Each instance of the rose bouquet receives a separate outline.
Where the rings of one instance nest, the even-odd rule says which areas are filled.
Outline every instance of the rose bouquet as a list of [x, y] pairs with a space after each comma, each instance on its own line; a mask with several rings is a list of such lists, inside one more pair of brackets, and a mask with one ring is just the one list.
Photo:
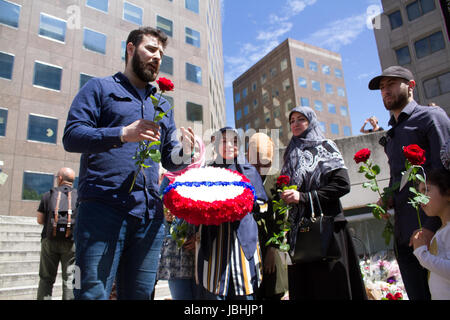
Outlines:
[[370, 188], [372, 191], [377, 192], [381, 200], [381, 205], [375, 203], [367, 205], [371, 209], [374, 216], [377, 220], [386, 219], [386, 224], [381, 236], [385, 239], [386, 246], [390, 243], [394, 230], [393, 224], [390, 216], [387, 212], [388, 202], [393, 192], [398, 188], [398, 183], [389, 188], [384, 188], [382, 193], [381, 191], [376, 177], [380, 174], [381, 171], [379, 165], [373, 164], [370, 159], [371, 151], [365, 148], [358, 151], [354, 156], [354, 160], [357, 164], [362, 163], [364, 164], [359, 167], [359, 172], [364, 174], [368, 182], [363, 183], [362, 188]]
[[[419, 229], [422, 229], [422, 226], [420, 218], [420, 205], [429, 203], [429, 197], [423, 194], [416, 190], [416, 185], [421, 182], [426, 183], [425, 174], [424, 170], [422, 166], [426, 161], [425, 150], [421, 149], [417, 144], [413, 144], [403, 147], [403, 152], [406, 159], [405, 165], [406, 171], [402, 173], [403, 175], [400, 187], [400, 190], [405, 186], [407, 182], [412, 182], [412, 186], [408, 189], [413, 195], [413, 196], [408, 203], [412, 205], [416, 210], [418, 221]], [[423, 177], [420, 173], [421, 170], [424, 174]]]
[[[145, 164], [146, 160], [150, 158], [153, 162], [159, 163], [161, 160], [161, 155], [159, 149], [152, 148], [152, 147], [161, 145], [161, 141], [148, 142], [150, 141], [140, 141], [132, 159], [136, 160], [135, 165], [136, 163], [137, 168], [133, 178], [133, 180], [129, 190], [130, 193], [133, 188], [136, 181], [137, 176], [139, 172], [146, 168], [150, 167], [150, 165]], [[150, 95], [150, 97], [155, 109], [155, 113], [153, 121], [156, 123], [164, 118], [164, 117], [173, 107], [166, 112], [162, 109], [160, 103], [162, 95], [167, 91], [172, 91], [174, 88], [174, 86], [170, 79], [162, 77], [156, 81], [159, 87], [160, 91], [159, 98], [154, 97], [156, 96]]]
[[276, 187], [276, 196], [272, 202], [275, 216], [276, 223], [279, 227], [279, 232], [274, 234], [266, 243], [266, 245], [272, 244], [277, 245], [282, 252], [287, 252], [290, 250], [290, 246], [287, 242], [287, 234], [290, 229], [290, 224], [288, 220], [288, 216], [291, 206], [285, 203], [284, 199], [280, 199], [279, 194], [286, 190], [297, 190], [297, 185], [289, 185], [290, 181], [290, 177], [285, 175], [281, 175], [277, 178]]

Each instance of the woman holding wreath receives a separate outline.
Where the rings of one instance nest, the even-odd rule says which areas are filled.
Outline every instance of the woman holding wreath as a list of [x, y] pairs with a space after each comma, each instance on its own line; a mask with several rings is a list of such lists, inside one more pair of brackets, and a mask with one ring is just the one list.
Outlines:
[[330, 261], [322, 261], [293, 264], [288, 267], [289, 296], [290, 300], [344, 299], [351, 300], [362, 300], [367, 298], [359, 267], [359, 261], [353, 246], [352, 240], [347, 228], [347, 222], [339, 199], [350, 191], [350, 182], [343, 158], [334, 142], [325, 138], [320, 128], [315, 112], [310, 107], [296, 107], [289, 113], [289, 121], [293, 136], [284, 153], [284, 163], [281, 173], [290, 177], [291, 184], [298, 186], [297, 190], [286, 190], [281, 194], [281, 198], [293, 207], [288, 215], [291, 227], [288, 237], [292, 255], [295, 250], [295, 246], [299, 222], [302, 217], [307, 217], [311, 215], [309, 192], [316, 191], [324, 214], [334, 216], [334, 234], [341, 252], [341, 258]]
[[256, 192], [257, 201], [254, 202], [253, 211], [249, 213], [241, 220], [232, 222], [226, 222], [219, 225], [201, 225], [199, 230], [200, 238], [200, 245], [197, 252], [197, 280], [203, 287], [203, 298], [207, 300], [253, 300], [256, 291], [261, 282], [262, 269], [260, 248], [258, 242], [258, 227], [252, 214], [260, 212], [258, 203], [267, 202], [267, 196], [264, 189], [261, 178], [255, 167], [248, 163], [243, 154], [239, 154], [240, 142], [238, 130], [226, 127], [219, 130], [214, 136], [214, 146], [218, 155], [210, 166], [215, 167], [226, 168], [240, 173], [249, 179]]

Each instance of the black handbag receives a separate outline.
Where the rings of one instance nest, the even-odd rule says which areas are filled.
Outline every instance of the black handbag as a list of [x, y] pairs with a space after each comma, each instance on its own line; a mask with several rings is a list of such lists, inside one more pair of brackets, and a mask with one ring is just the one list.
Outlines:
[[311, 217], [302, 217], [302, 218], [299, 224], [293, 255], [291, 253], [291, 259], [293, 263], [301, 263], [332, 260], [341, 258], [341, 252], [334, 235], [334, 217], [325, 215], [323, 214], [319, 199], [316, 191], [312, 191], [314, 197], [317, 201], [320, 213], [317, 217], [314, 210], [314, 203], [310, 191], [308, 194], [311, 206]]

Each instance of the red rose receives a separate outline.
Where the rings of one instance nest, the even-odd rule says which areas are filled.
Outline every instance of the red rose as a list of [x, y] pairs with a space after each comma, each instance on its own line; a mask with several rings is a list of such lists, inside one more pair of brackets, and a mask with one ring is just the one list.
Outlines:
[[365, 148], [360, 150], [354, 155], [354, 159], [357, 164], [361, 162], [364, 162], [368, 160], [371, 154], [371, 151], [367, 148]]
[[402, 300], [403, 298], [403, 296], [401, 292], [397, 292], [396, 294], [395, 292], [394, 298], [397, 300]]
[[398, 300], [394, 297], [395, 296], [391, 294], [393, 293], [388, 293], [386, 296], [387, 299], [390, 300]]
[[426, 160], [425, 155], [425, 150], [421, 149], [418, 145], [414, 144], [402, 148], [406, 159], [413, 165], [417, 165], [419, 166], [424, 164]]
[[161, 77], [156, 81], [158, 85], [160, 90], [164, 92], [168, 91], [172, 91], [174, 89], [174, 85], [171, 80], [163, 77]]
[[289, 176], [284, 175], [280, 175], [277, 179], [276, 185], [277, 184], [279, 186], [289, 185], [290, 181], [290, 180]]

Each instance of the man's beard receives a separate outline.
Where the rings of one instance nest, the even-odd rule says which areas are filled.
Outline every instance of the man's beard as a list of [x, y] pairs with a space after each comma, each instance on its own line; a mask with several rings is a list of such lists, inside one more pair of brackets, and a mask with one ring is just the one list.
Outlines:
[[146, 82], [146, 83], [155, 81], [158, 74], [158, 70], [155, 70], [155, 71], [147, 69], [145, 63], [144, 64], [135, 50], [132, 61], [132, 66], [133, 70], [136, 75], [141, 81]]
[[383, 102], [385, 106], [386, 109], [392, 111], [392, 110], [396, 110], [403, 109], [408, 103], [408, 92], [400, 92], [398, 96], [396, 97], [390, 97], [393, 98], [389, 103], [383, 98]]

